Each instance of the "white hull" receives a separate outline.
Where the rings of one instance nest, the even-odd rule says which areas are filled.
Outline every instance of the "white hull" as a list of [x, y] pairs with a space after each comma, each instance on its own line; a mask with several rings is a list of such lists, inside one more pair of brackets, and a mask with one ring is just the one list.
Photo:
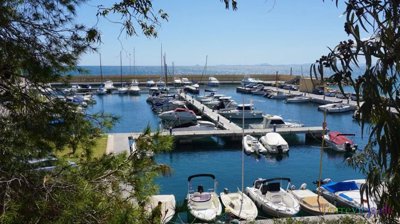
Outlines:
[[288, 144], [279, 133], [271, 132], [273, 133], [268, 133], [264, 136], [260, 138], [260, 142], [262, 143], [269, 153], [275, 153], [273, 154], [283, 153], [287, 153], [289, 150], [289, 146]]
[[351, 111], [353, 110], [353, 108], [352, 106], [341, 103], [331, 103], [333, 104], [329, 104], [323, 105], [318, 107], [318, 110], [322, 111], [326, 111], [328, 113], [341, 113]]
[[247, 154], [258, 153], [262, 154], [267, 152], [267, 150], [255, 137], [248, 135], [247, 135], [243, 137], [242, 142], [244, 149]]
[[163, 224], [167, 223], [174, 217], [175, 213], [176, 203], [175, 196], [173, 195], [153, 195], [152, 197], [151, 195], [149, 202], [146, 206], [145, 208], [147, 212], [151, 213], [152, 210], [157, 207], [159, 202], [161, 202], [161, 223]]
[[297, 96], [299, 97], [288, 98], [286, 99], [286, 103], [306, 103], [311, 101], [311, 98], [309, 97], [301, 96]]
[[211, 194], [211, 199], [205, 202], [196, 202], [192, 200], [193, 198], [198, 197], [202, 197], [198, 195], [196, 191], [195, 193], [187, 195], [188, 205], [188, 209], [191, 215], [195, 218], [199, 220], [206, 221], [210, 221], [215, 220], [216, 217], [222, 213], [222, 206], [219, 200], [218, 195], [214, 192], [208, 193], [210, 192], [202, 193], [203, 194]]
[[300, 211], [300, 207], [297, 200], [291, 195], [287, 192], [281, 189], [279, 192], [267, 192], [264, 196], [260, 190], [252, 187], [247, 187], [246, 192], [248, 195], [262, 211], [274, 217], [291, 217], [295, 215]]
[[231, 119], [242, 119], [244, 116], [244, 119], [261, 119], [263, 118], [263, 114], [262, 111], [243, 111], [245, 112], [238, 110], [223, 110], [218, 113], [225, 117]]
[[219, 194], [223, 205], [225, 206], [225, 210], [230, 213], [239, 218], [246, 221], [251, 221], [255, 220], [258, 215], [258, 211], [256, 206], [252, 200], [244, 193], [239, 190], [237, 191], [239, 192], [225, 193], [223, 192]]

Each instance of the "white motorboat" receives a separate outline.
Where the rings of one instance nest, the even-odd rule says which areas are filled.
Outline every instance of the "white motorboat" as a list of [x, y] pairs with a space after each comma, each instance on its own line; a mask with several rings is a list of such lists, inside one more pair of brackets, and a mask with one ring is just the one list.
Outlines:
[[[169, 222], [174, 217], [175, 213], [176, 203], [175, 196], [173, 195], [154, 195], [150, 197], [149, 201], [145, 206], [145, 210], [149, 213], [151, 213], [155, 208], [160, 209], [160, 215], [161, 213], [160, 221], [161, 224], [165, 224]], [[157, 208], [158, 205], [161, 208]]]
[[193, 84], [188, 78], [182, 77], [184, 78], [181, 78], [182, 85], [192, 85]]
[[242, 144], [246, 153], [249, 154], [255, 153], [259, 154], [258, 153], [262, 154], [267, 152], [267, 150], [258, 140], [258, 139], [250, 135], [245, 135], [242, 140]]
[[299, 123], [289, 122], [284, 121], [282, 117], [276, 115], [272, 115], [268, 114], [263, 116], [263, 120], [261, 123], [257, 124], [249, 124], [249, 127], [255, 129], [259, 129], [274, 128], [290, 128], [303, 127], [304, 125]]
[[322, 111], [326, 111], [328, 113], [339, 113], [346, 112], [354, 110], [354, 108], [350, 105], [342, 103], [332, 103], [330, 104], [329, 104], [318, 106], [318, 110]]
[[124, 86], [122, 86], [117, 89], [118, 94], [124, 94], [128, 93], [128, 87]]
[[289, 97], [289, 95], [282, 91], [272, 91], [270, 92], [265, 95], [267, 98], [274, 99], [285, 99]]
[[353, 143], [354, 142], [345, 136], [354, 136], [354, 134], [344, 134], [337, 131], [330, 131], [325, 135], [323, 137], [329, 148], [339, 152], [353, 152], [357, 149], [357, 145]]
[[251, 89], [251, 93], [254, 95], [265, 95], [264, 85], [263, 84], [259, 84], [255, 86]]
[[290, 193], [299, 201], [300, 206], [303, 211], [311, 215], [317, 215], [336, 214], [338, 210], [337, 207], [330, 203], [324, 198], [321, 195], [320, 197], [315, 193], [308, 189], [307, 190], [307, 186], [304, 182], [298, 190], [292, 189], [294, 190], [290, 189], [289, 192]]
[[263, 117], [263, 112], [254, 110], [254, 108], [253, 104], [240, 104], [234, 109], [220, 109], [218, 112], [218, 113], [227, 118], [232, 119], [243, 119], [241, 118], [248, 119], [262, 119]]
[[100, 95], [104, 95], [107, 94], [107, 89], [102, 85], [97, 89], [96, 94]]
[[225, 191], [220, 193], [220, 196], [222, 203], [225, 207], [225, 211], [232, 214], [236, 217], [242, 220], [249, 221], [254, 221], [258, 215], [258, 210], [256, 206], [252, 200], [244, 193], [238, 189], [238, 191], [236, 192], [230, 192], [226, 189], [223, 190]]
[[278, 133], [274, 132], [269, 132], [271, 133], [266, 133], [266, 135], [261, 137], [260, 140], [260, 141], [264, 146], [267, 149], [268, 153], [279, 153], [279, 154], [283, 153], [287, 153], [289, 150], [289, 146], [288, 144], [282, 136]]
[[160, 114], [159, 115], [160, 119], [167, 124], [167, 126], [171, 127], [188, 126], [192, 125], [197, 123], [197, 117], [195, 113], [191, 110], [186, 109], [182, 108], [177, 108], [177, 109], [169, 111], [164, 112]]
[[194, 94], [198, 94], [200, 93], [199, 86], [198, 84], [191, 84], [189, 85], [185, 85], [184, 87], [184, 91]]
[[288, 103], [307, 103], [311, 101], [311, 98], [306, 96], [295, 96], [297, 97], [287, 98], [285, 102]]
[[173, 83], [175, 87], [181, 87], [183, 84], [181, 79], [176, 77], [176, 79], [175, 77]]
[[241, 82], [242, 86], [255, 85], [259, 83], [261, 83], [264, 81], [257, 79], [256, 79], [249, 77], [245, 77], [245, 78], [241, 80]]
[[114, 91], [116, 88], [114, 86], [112, 81], [110, 80], [108, 80], [103, 83], [103, 87], [106, 91], [107, 93], [111, 93], [113, 89]]
[[377, 208], [376, 202], [372, 196], [368, 195], [366, 190], [365, 179], [356, 179], [354, 180], [348, 180], [337, 182], [331, 181], [322, 185], [318, 189], [317, 187], [317, 192], [320, 192], [323, 197], [333, 204], [339, 207], [348, 207], [352, 208], [357, 209], [358, 212], [367, 212]]
[[128, 93], [134, 95], [140, 95], [140, 90], [138, 81], [135, 79], [133, 80], [132, 80], [128, 88]]
[[[293, 195], [286, 191], [290, 185], [290, 178], [280, 178], [264, 179], [258, 178], [260, 179], [255, 180], [252, 187], [246, 187], [246, 191], [247, 195], [251, 198], [260, 209], [266, 213], [274, 217], [290, 217], [295, 215], [299, 212], [300, 208], [299, 202], [295, 199]], [[287, 189], [285, 191], [281, 186], [281, 181], [287, 181], [288, 183]]]
[[212, 130], [216, 130], [217, 128], [214, 123], [207, 121], [202, 120], [198, 120], [197, 123], [197, 124], [190, 126], [186, 127], [182, 127], [174, 128], [172, 130], [173, 132], [178, 131], [195, 131]]
[[[212, 174], [197, 174], [188, 177], [188, 191], [186, 199], [187, 199], [187, 204], [188, 210], [193, 217], [197, 220], [204, 221], [208, 222], [216, 219], [216, 217], [222, 213], [222, 206], [216, 192], [216, 186], [217, 184], [215, 176]], [[213, 188], [209, 189], [208, 191], [204, 191], [203, 185], [197, 185], [197, 191], [194, 191], [192, 184], [192, 179], [201, 177], [208, 177], [212, 179], [214, 183], [213, 184]]]
[[220, 83], [219, 84], [219, 80], [214, 77], [209, 77], [208, 82], [208, 86], [213, 87], [218, 87]]
[[156, 85], [157, 84], [153, 81], [155, 80], [149, 80], [146, 82], [146, 86], [148, 87], [152, 87]]
[[160, 79], [160, 80], [156, 82], [156, 86], [160, 88], [165, 87], [166, 87], [166, 83]]

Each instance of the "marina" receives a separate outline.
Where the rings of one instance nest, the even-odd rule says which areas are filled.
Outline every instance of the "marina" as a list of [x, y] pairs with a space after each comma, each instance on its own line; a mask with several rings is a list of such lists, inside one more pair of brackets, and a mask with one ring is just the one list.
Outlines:
[[[225, 119], [214, 110], [204, 106], [204, 113], [196, 114], [219, 124], [220, 129], [216, 130], [180, 131], [173, 131], [160, 129], [160, 120], [146, 102], [147, 94], [142, 94], [138, 96], [112, 94], [108, 95], [95, 96], [97, 103], [88, 108], [88, 112], [100, 111], [112, 113], [120, 116], [121, 120], [108, 134], [109, 140], [107, 147], [107, 152], [116, 153], [129, 150], [128, 137], [136, 138], [145, 127], [149, 124], [153, 131], [160, 130], [163, 135], [174, 135], [177, 139], [173, 152], [160, 154], [154, 158], [160, 163], [168, 164], [173, 170], [172, 176], [158, 178], [157, 182], [160, 186], [160, 194], [174, 194], [178, 205], [182, 204], [186, 197], [185, 183], [187, 177], [196, 173], [213, 173], [218, 179], [217, 193], [227, 188], [233, 192], [240, 184], [240, 165], [242, 133], [258, 137], [262, 136], [268, 132], [274, 132], [273, 128], [261, 129], [253, 129], [248, 126], [262, 121], [246, 120], [242, 131], [242, 121]], [[277, 114], [289, 122], [301, 122], [305, 127], [288, 128], [277, 127], [275, 131], [282, 134], [295, 133], [293, 138], [286, 139], [290, 146], [290, 151], [286, 154], [277, 155], [269, 154], [245, 156], [244, 161], [245, 166], [244, 179], [245, 186], [250, 186], [256, 178], [290, 177], [294, 185], [299, 186], [303, 183], [307, 184], [310, 190], [317, 188], [313, 183], [318, 177], [320, 150], [320, 138], [308, 136], [315, 141], [307, 141], [305, 133], [321, 134], [322, 128], [323, 114], [317, 110], [319, 104], [310, 102], [305, 104], [287, 104], [282, 100], [269, 99], [259, 95], [249, 95], [235, 92], [235, 85], [221, 85], [218, 89], [218, 93], [231, 97], [238, 102], [252, 102], [256, 108], [267, 114]], [[340, 180], [362, 178], [361, 174], [346, 165], [346, 158], [352, 154], [338, 153], [333, 150], [326, 148], [323, 153], [322, 161], [323, 165], [322, 172], [323, 177], [328, 177]], [[333, 130], [347, 131], [356, 134], [352, 139], [362, 148], [367, 141], [361, 137], [360, 129], [349, 113], [329, 115], [327, 117], [328, 129]], [[186, 98], [188, 107], [200, 113], [203, 109], [203, 105], [194, 97], [187, 93]], [[179, 207], [175, 218], [184, 220], [188, 219], [186, 210], [180, 212]], [[260, 211], [256, 222], [261, 223], [271, 216]], [[141, 111], [141, 119], [131, 113], [133, 111]], [[204, 87], [200, 86], [200, 94], [204, 94]], [[181, 98], [185, 98], [185, 94], [181, 93]], [[301, 212], [297, 216], [307, 215]]]

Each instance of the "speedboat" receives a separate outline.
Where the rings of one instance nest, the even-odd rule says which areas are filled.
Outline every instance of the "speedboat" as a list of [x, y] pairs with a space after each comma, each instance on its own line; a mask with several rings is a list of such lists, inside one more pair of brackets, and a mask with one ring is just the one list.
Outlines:
[[156, 85], [157, 84], [153, 81], [155, 80], [149, 80], [146, 82], [146, 86], [148, 87], [152, 87]]
[[181, 127], [173, 128], [172, 130], [173, 132], [178, 131], [194, 131], [211, 130], [216, 130], [217, 128], [215, 124], [211, 122], [202, 120], [198, 120], [197, 123], [197, 124], [186, 127]]
[[356, 179], [354, 180], [348, 180], [337, 182], [331, 181], [322, 185], [317, 188], [317, 192], [321, 193], [321, 195], [333, 204], [339, 207], [345, 207], [357, 209], [357, 211], [366, 212], [370, 211], [373, 209], [377, 209], [376, 203], [373, 197], [368, 194], [365, 188], [365, 179]]
[[184, 87], [184, 91], [194, 94], [198, 94], [200, 93], [199, 86], [198, 84], [188, 84], [190, 85], [185, 85]]
[[152, 110], [157, 113], [161, 113], [167, 111], [174, 110], [178, 108], [188, 108], [186, 107], [186, 103], [185, 101], [173, 100], [168, 99], [170, 98], [165, 98], [165, 101], [159, 101], [155, 103], [152, 104]]
[[225, 191], [220, 193], [220, 196], [222, 203], [225, 207], [225, 211], [232, 214], [236, 217], [242, 220], [249, 221], [254, 221], [258, 215], [258, 211], [256, 206], [252, 200], [244, 193], [238, 189], [238, 191], [236, 192], [229, 192], [227, 188], [223, 190]]
[[181, 81], [183, 85], [192, 85], [192, 82], [187, 78], [183, 77], [182, 79], [181, 77]]
[[258, 153], [262, 154], [267, 152], [267, 150], [258, 140], [258, 139], [250, 135], [245, 135], [242, 140], [242, 144], [246, 153], [249, 154], [255, 153], [259, 154]]
[[96, 93], [99, 95], [103, 95], [107, 94], [107, 89], [103, 86], [105, 85], [101, 85], [97, 90]]
[[140, 89], [138, 85], [139, 85], [138, 81], [135, 79], [133, 80], [132, 80], [128, 88], [128, 93], [134, 95], [140, 95]]
[[345, 136], [354, 136], [354, 134], [343, 134], [337, 131], [330, 131], [329, 133], [323, 136], [324, 139], [328, 146], [329, 147], [336, 151], [341, 152], [353, 152], [357, 149], [357, 145], [353, 143], [354, 142]]
[[318, 106], [318, 110], [322, 111], [326, 111], [328, 113], [338, 113], [352, 111], [353, 109], [353, 107], [347, 104], [341, 103], [332, 103], [330, 104], [329, 104]]
[[128, 87], [124, 86], [122, 86], [117, 89], [118, 94], [124, 94], [128, 93]]
[[259, 84], [255, 86], [251, 89], [251, 93], [254, 95], [265, 95], [264, 85], [263, 84]]
[[299, 201], [300, 207], [303, 211], [311, 215], [317, 215], [336, 214], [338, 210], [337, 207], [330, 203], [324, 198], [315, 193], [308, 189], [307, 190], [307, 186], [304, 182], [298, 190], [294, 189], [290, 189], [289, 192], [290, 193]]
[[274, 132], [269, 132], [271, 133], [266, 133], [266, 135], [261, 137], [260, 140], [260, 141], [264, 146], [267, 149], [268, 153], [279, 153], [279, 154], [288, 152], [289, 150], [289, 146], [288, 144], [282, 136], [278, 133]]
[[311, 101], [311, 98], [306, 96], [295, 96], [297, 97], [287, 98], [285, 102], [288, 103], [306, 103]]
[[168, 126], [179, 127], [177, 126], [187, 125], [191, 125], [196, 124], [197, 120], [197, 117], [195, 113], [191, 110], [184, 108], [177, 108], [177, 109], [169, 111], [164, 112], [158, 115], [163, 122], [168, 123]]
[[288, 98], [289, 95], [282, 91], [272, 91], [270, 92], [265, 95], [267, 98], [274, 99], [284, 99]]
[[245, 78], [241, 80], [242, 87], [243, 86], [252, 85], [256, 85], [256, 84], [264, 82], [262, 80], [256, 79], [249, 77], [245, 77]]
[[145, 206], [145, 210], [149, 213], [151, 213], [158, 205], [160, 208], [159, 207], [161, 215], [160, 219], [161, 223], [161, 224], [165, 224], [167, 223], [174, 217], [175, 213], [176, 203], [175, 196], [173, 195], [154, 195], [150, 197], [149, 201]]
[[272, 115], [268, 114], [263, 116], [263, 121], [259, 124], [249, 124], [249, 127], [254, 129], [258, 129], [277, 128], [290, 128], [303, 127], [304, 125], [299, 123], [289, 122], [284, 121], [282, 117], [276, 115]]
[[179, 78], [174, 78], [174, 79], [173, 83], [175, 87], [181, 87], [182, 85], [182, 80]]
[[[216, 217], [222, 213], [222, 206], [218, 197], [217, 193], [215, 192], [217, 183], [215, 176], [212, 174], [197, 174], [188, 177], [188, 183], [187, 204], [188, 210], [193, 217], [201, 221], [207, 221], [205, 222], [211, 221], [216, 219]], [[192, 179], [199, 177], [208, 177], [212, 179], [214, 183], [212, 188], [205, 192], [203, 185], [197, 185], [197, 191], [194, 191], [192, 184]]]
[[104, 87], [107, 93], [111, 93], [111, 91], [115, 89], [115, 88], [112, 81], [110, 80], [108, 80], [103, 83], [103, 87]]
[[[255, 180], [252, 187], [246, 187], [246, 193], [255, 203], [262, 211], [274, 217], [290, 217], [295, 215], [299, 212], [300, 208], [299, 202], [295, 199], [293, 195], [286, 191], [290, 185], [290, 178], [280, 178], [264, 179], [260, 178]], [[287, 189], [285, 191], [281, 186], [281, 181], [287, 181], [288, 183]]]
[[213, 87], [218, 87], [220, 83], [219, 83], [218, 79], [217, 79], [214, 77], [209, 77], [208, 82], [208, 86]]
[[262, 119], [263, 117], [263, 112], [254, 110], [254, 108], [253, 104], [240, 104], [234, 109], [220, 109], [218, 112], [218, 113], [227, 118], [232, 119], [243, 119], [241, 118], [248, 119]]

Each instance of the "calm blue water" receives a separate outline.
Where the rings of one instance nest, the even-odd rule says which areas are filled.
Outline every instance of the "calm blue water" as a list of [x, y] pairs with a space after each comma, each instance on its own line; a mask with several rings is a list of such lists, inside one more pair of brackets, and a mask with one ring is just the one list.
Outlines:
[[[293, 75], [299, 75], [303, 74], [308, 77], [309, 73], [310, 64], [294, 65], [270, 65], [264, 64], [262, 65], [223, 65], [207, 66], [206, 74], [218, 75], [225, 74], [235, 74], [239, 75], [258, 74], [274, 74], [277, 72], [280, 74], [290, 74], [291, 70]], [[134, 74], [138, 75], [159, 74], [164, 74], [161, 70], [160, 66], [122, 66], [122, 75], [130, 75]], [[204, 74], [204, 65], [195, 65], [193, 66], [175, 66], [173, 71], [171, 67], [168, 67], [168, 75], [183, 75]], [[75, 71], [68, 73], [74, 75], [84, 74], [85, 75], [99, 75], [101, 74], [99, 66], [79, 66], [86, 71], [79, 73]], [[102, 66], [103, 75], [117, 75], [121, 74], [121, 66]], [[361, 69], [354, 68], [354, 74], [357, 75], [361, 74]], [[324, 73], [329, 74], [328, 70]]]
[[[241, 143], [222, 139], [214, 138], [196, 141], [192, 144], [180, 144], [176, 146], [174, 151], [156, 156], [158, 162], [170, 165], [173, 169], [172, 177], [161, 177], [156, 181], [160, 186], [160, 194], [174, 194], [179, 204], [183, 202], [187, 191], [187, 176], [198, 173], [211, 173], [217, 176], [218, 184], [218, 193], [226, 187], [233, 191], [241, 187]], [[299, 141], [289, 141], [290, 151], [288, 156], [281, 157], [271, 156], [256, 158], [249, 156], [245, 156], [245, 186], [250, 186], [256, 178], [290, 177], [293, 183], [298, 187], [305, 182], [310, 189], [316, 189], [312, 182], [318, 179], [320, 154], [320, 143], [304, 144], [304, 136], [299, 136]], [[154, 129], [158, 127], [159, 118], [151, 110], [149, 105], [145, 101], [147, 93], [140, 96], [131, 96], [109, 95], [96, 97], [97, 103], [88, 111], [102, 111], [115, 114], [121, 117], [120, 123], [115, 126], [111, 132], [134, 132], [141, 131], [148, 124]], [[324, 113], [317, 111], [317, 105], [311, 104], [285, 104], [284, 101], [268, 99], [261, 96], [245, 95], [236, 92], [235, 86], [224, 86], [219, 88], [218, 93], [229, 95], [239, 103], [244, 102], [253, 102], [256, 108], [268, 114], [281, 115], [286, 121], [295, 121], [303, 123], [307, 126], [321, 126]], [[322, 155], [323, 162], [322, 173], [323, 178], [329, 177], [335, 180], [353, 179], [363, 177], [360, 173], [345, 165], [346, 155], [325, 150]], [[351, 113], [327, 115], [327, 122], [330, 130], [336, 130], [346, 133], [355, 133], [353, 140], [362, 148], [366, 143], [366, 138], [362, 139], [359, 125], [352, 118]]]

